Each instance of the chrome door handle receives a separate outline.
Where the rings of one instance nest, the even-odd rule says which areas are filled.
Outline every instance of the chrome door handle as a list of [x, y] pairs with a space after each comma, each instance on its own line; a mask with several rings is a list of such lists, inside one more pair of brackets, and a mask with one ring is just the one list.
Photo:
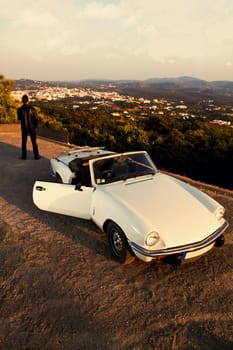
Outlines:
[[44, 191], [47, 189], [41, 186], [36, 186], [36, 190], [39, 191]]

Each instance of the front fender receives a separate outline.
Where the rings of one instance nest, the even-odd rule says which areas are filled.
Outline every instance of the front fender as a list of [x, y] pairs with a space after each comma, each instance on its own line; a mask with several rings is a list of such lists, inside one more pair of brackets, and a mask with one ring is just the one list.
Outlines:
[[106, 223], [109, 220], [115, 222], [122, 229], [126, 236], [129, 242], [133, 241], [140, 245], [144, 245], [144, 238], [147, 233], [151, 230], [150, 226], [140, 214], [136, 212], [130, 207], [126, 205], [123, 199], [117, 199], [107, 192], [102, 189], [97, 188], [93, 196], [92, 206], [91, 210], [92, 214], [92, 219], [99, 228], [103, 231]]

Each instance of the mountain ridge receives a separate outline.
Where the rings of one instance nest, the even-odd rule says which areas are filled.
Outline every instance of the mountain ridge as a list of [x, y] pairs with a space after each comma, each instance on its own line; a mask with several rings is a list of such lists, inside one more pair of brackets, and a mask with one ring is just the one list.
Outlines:
[[90, 79], [86, 80], [48, 81], [43, 81], [28, 79], [21, 79], [15, 80], [15, 89], [33, 89], [51, 86], [77, 87], [84, 88], [107, 89], [115, 90], [126, 95], [131, 95], [135, 97], [155, 98], [156, 97], [160, 98], [163, 97], [171, 99], [182, 100], [184, 99], [193, 104], [201, 99], [214, 99], [217, 103], [228, 104], [232, 105], [233, 95], [233, 81], [218, 80], [216, 81], [208, 81], [188, 76], [180, 76], [182, 77], [170, 78], [152, 78], [144, 80], [112, 80]]

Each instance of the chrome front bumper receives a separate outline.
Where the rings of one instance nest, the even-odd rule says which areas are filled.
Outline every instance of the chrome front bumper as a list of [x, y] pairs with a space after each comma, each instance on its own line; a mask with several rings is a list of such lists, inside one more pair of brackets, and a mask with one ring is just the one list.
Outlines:
[[210, 245], [216, 241], [223, 233], [227, 228], [229, 225], [227, 221], [225, 221], [223, 225], [217, 230], [212, 234], [203, 240], [199, 242], [193, 243], [192, 244], [175, 247], [159, 250], [149, 250], [144, 248], [140, 246], [134, 242], [129, 243], [132, 250], [141, 255], [147, 257], [151, 258], [155, 258], [159, 256], [166, 256], [170, 255], [186, 253], [196, 251], [204, 248]]

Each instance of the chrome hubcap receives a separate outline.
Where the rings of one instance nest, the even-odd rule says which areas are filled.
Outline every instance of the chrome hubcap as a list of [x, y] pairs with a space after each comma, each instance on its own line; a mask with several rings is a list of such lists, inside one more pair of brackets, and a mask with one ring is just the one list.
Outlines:
[[116, 251], [120, 253], [122, 251], [123, 247], [123, 243], [121, 237], [117, 231], [114, 231], [113, 234], [113, 244], [116, 250]]

